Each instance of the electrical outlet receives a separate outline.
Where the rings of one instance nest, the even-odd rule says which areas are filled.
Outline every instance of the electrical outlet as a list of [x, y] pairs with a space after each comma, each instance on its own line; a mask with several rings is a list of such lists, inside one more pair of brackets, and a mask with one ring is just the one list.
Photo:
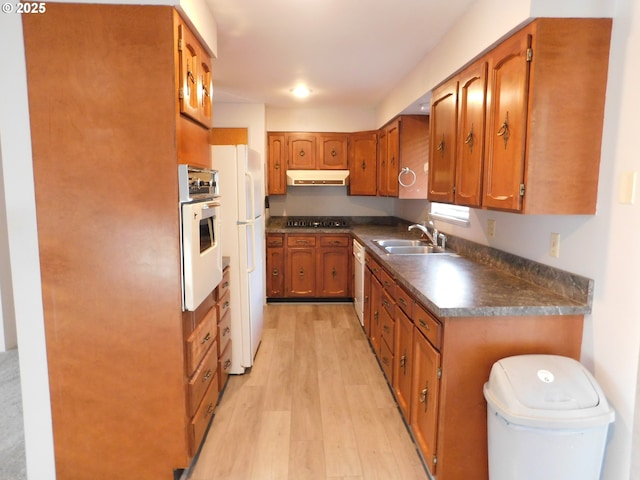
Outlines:
[[488, 235], [491, 239], [495, 237], [496, 229], [496, 221], [493, 219], [488, 219], [487, 222], [487, 227]]
[[560, 234], [558, 233], [551, 233], [550, 247], [549, 251], [549, 255], [553, 257], [559, 257], [560, 249]]

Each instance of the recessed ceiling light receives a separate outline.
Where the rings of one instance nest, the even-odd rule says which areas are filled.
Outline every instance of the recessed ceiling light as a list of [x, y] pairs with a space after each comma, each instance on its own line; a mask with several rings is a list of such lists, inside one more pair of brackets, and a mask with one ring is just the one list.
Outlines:
[[307, 87], [305, 85], [299, 84], [291, 90], [294, 96], [298, 97], [299, 98], [304, 98], [310, 95], [311, 90]]

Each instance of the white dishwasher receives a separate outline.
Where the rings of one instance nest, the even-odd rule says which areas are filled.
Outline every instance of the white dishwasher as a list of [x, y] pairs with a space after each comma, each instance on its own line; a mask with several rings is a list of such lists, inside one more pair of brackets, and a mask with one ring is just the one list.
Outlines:
[[361, 325], [364, 325], [364, 302], [364, 280], [365, 258], [365, 251], [363, 246], [354, 239], [353, 242], [354, 270], [354, 306]]

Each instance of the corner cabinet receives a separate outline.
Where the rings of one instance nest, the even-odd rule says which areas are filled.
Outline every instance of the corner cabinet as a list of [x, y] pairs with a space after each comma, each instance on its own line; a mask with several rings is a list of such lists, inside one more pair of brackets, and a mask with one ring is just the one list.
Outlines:
[[369, 304], [365, 303], [365, 332], [411, 433], [431, 475], [441, 480], [475, 479], [488, 480], [488, 456], [486, 403], [483, 396], [483, 387], [495, 362], [508, 356], [535, 353], [556, 354], [578, 359], [580, 355], [583, 317], [579, 315], [440, 317], [432, 312], [375, 258], [368, 251], [365, 255], [365, 294], [369, 299]]
[[[480, 58], [473, 65], [434, 90], [432, 118], [433, 155], [430, 177], [429, 200], [530, 214], [594, 214], [596, 205], [611, 26], [611, 19], [540, 18], [526, 26]], [[453, 144], [446, 139], [451, 123], [441, 103], [446, 97], [451, 104], [457, 103], [457, 153], [441, 149]], [[474, 102], [476, 98], [486, 101], [486, 113], [482, 122], [482, 104]], [[486, 68], [486, 97], [482, 96]], [[458, 84], [457, 97], [453, 99], [454, 83]], [[477, 177], [481, 171], [481, 191]], [[445, 122], [448, 126], [445, 131], [440, 128]], [[450, 160], [449, 155], [456, 155], [456, 160]]]
[[[179, 31], [186, 34], [185, 24], [173, 7], [161, 6], [48, 3], [46, 14], [24, 16], [23, 25], [35, 191], [38, 214], [38, 238], [56, 475], [57, 480], [85, 479], [108, 480], [130, 471], [140, 480], [170, 479], [175, 472], [188, 467], [208, 424], [218, 393], [218, 339], [213, 298], [197, 312], [197, 318], [182, 319], [177, 165], [181, 162], [207, 165], [210, 161], [207, 126], [181, 111]], [[87, 163], [101, 167], [100, 182], [77, 182], [78, 172], [86, 171]], [[193, 72], [205, 61], [207, 56], [194, 47], [187, 70]], [[197, 87], [188, 93], [207, 97], [197, 86], [203, 75], [193, 74]], [[104, 222], [87, 222], [86, 218], [95, 218], [97, 204]], [[74, 185], [72, 194], [60, 185]], [[131, 181], [132, 170], [136, 178], [154, 181]], [[56, 108], [46, 108], [54, 98]], [[153, 228], [130, 228], [150, 224]]]

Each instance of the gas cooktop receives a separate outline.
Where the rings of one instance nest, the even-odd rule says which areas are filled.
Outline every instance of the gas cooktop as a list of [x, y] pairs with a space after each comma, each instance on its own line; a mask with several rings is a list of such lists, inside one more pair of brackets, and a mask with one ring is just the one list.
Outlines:
[[349, 226], [346, 220], [342, 218], [330, 217], [287, 217], [285, 224], [286, 228], [345, 228]]

